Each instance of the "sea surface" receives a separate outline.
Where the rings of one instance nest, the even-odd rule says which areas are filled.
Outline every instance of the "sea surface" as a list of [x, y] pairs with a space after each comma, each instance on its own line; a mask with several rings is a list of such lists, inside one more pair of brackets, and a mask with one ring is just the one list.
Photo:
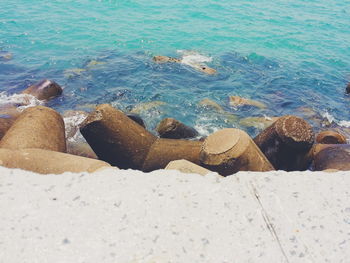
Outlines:
[[[52, 79], [64, 87], [64, 95], [51, 101], [47, 104], [63, 113], [68, 110], [91, 110], [94, 104], [109, 103], [125, 111], [135, 110], [145, 119], [148, 129], [153, 130], [163, 117], [174, 117], [187, 124], [196, 127], [203, 135], [224, 127], [239, 127], [254, 136], [260, 129], [240, 120], [249, 117], [270, 117], [292, 114], [304, 117], [317, 129], [332, 126], [350, 127], [350, 97], [343, 92], [350, 79], [350, 0], [316, 0], [271, 1], [263, 0], [195, 0], [191, 1], [177, 0], [168, 1], [142, 0], [0, 0], [0, 104], [16, 100], [15, 94], [44, 78]], [[204, 64], [217, 70], [216, 75], [207, 75], [184, 63], [155, 64], [152, 59], [156, 54], [176, 57], [197, 64]], [[268, 107], [261, 109], [253, 106], [233, 107], [228, 103], [230, 94], [264, 102]], [[207, 97], [222, 106], [221, 112], [197, 104]]]

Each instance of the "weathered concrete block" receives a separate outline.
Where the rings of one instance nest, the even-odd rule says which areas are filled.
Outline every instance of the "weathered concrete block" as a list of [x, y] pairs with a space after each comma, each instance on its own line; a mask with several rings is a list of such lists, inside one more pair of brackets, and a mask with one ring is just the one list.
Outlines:
[[160, 137], [163, 138], [176, 139], [180, 139], [193, 138], [199, 135], [199, 133], [193, 128], [184, 124], [177, 120], [172, 118], [166, 118], [161, 121], [157, 127], [157, 131]]
[[211, 171], [193, 163], [183, 159], [181, 160], [177, 160], [169, 162], [169, 163], [165, 168], [165, 169], [170, 170], [176, 170], [180, 171], [184, 173], [193, 173], [203, 175], [205, 175], [212, 172], [213, 171]]
[[323, 131], [318, 134], [316, 138], [316, 142], [322, 144], [345, 144], [347, 143], [346, 138], [344, 135], [338, 132], [329, 130], [327, 131]]
[[36, 148], [61, 152], [66, 152], [66, 146], [64, 122], [60, 114], [53, 109], [41, 106], [37, 106], [24, 110], [22, 113], [16, 120], [1, 140], [0, 144], [0, 148], [18, 149], [31, 148]]
[[41, 149], [24, 149], [16, 150], [4, 149], [0, 149], [0, 165], [5, 167], [12, 168], [17, 168], [21, 169], [35, 172], [43, 174], [60, 174], [66, 172], [93, 172], [100, 168], [105, 167], [111, 167], [108, 163], [98, 160], [77, 156], [69, 154], [52, 151], [45, 150]]
[[205, 140], [200, 155], [201, 163], [207, 168], [213, 171], [215, 171], [224, 176], [231, 175], [239, 171], [270, 171], [275, 169], [249, 136], [248, 134], [241, 130], [237, 129], [223, 129], [208, 136]]
[[90, 114], [87, 118], [81, 125], [80, 131], [93, 150], [100, 159], [106, 161], [114, 166], [124, 169], [132, 168], [133, 169], [141, 169], [144, 161], [152, 144], [154, 143], [157, 138], [127, 116], [122, 112], [107, 104], [96, 106], [96, 110]]
[[199, 159], [200, 151], [202, 146], [202, 142], [198, 141], [181, 140], [169, 139], [157, 139], [150, 148], [142, 168], [143, 171], [148, 172], [159, 169], [164, 169], [170, 161], [182, 159], [185, 159], [191, 162], [198, 164], [200, 163], [200, 157]]
[[288, 115], [280, 118], [258, 135], [254, 140], [254, 141], [272, 164], [277, 170], [283, 170], [287, 171], [298, 170], [305, 170], [308, 166], [304, 159], [314, 143], [314, 134], [311, 126], [304, 120], [295, 116]]

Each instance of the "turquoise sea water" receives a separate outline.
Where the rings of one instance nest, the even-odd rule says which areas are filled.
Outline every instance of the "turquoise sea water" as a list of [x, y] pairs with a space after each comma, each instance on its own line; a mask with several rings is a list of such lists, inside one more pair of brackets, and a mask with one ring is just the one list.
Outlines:
[[[109, 0], [60, 0], [56, 1], [38, 0], [1, 0], [0, 8], [0, 90], [9, 96], [45, 77], [52, 79], [65, 87], [63, 96], [52, 101], [48, 104], [62, 112], [68, 109], [88, 108], [85, 104], [110, 103], [126, 111], [139, 103], [153, 101], [162, 101], [168, 104], [141, 113], [151, 130], [162, 117], [175, 117], [206, 132], [219, 127], [239, 127], [239, 123], [233, 118], [212, 114], [196, 105], [202, 98], [209, 98], [217, 102], [228, 112], [236, 115], [240, 118], [252, 116], [279, 116], [283, 114], [295, 114], [309, 118], [311, 110], [325, 117], [332, 116], [337, 123], [350, 120], [350, 98], [344, 94], [345, 85], [350, 81], [350, 1], [317, 0], [313, 1], [296, 0], [292, 1], [240, 0], [201, 1]], [[152, 62], [153, 55], [181, 56], [180, 50], [193, 56], [211, 59], [207, 64], [217, 70], [218, 74], [211, 76], [201, 73], [186, 65], [180, 64], [156, 64]], [[228, 95], [237, 95], [264, 102], [269, 106], [266, 110], [252, 107], [231, 108], [228, 103]], [[11, 59], [1, 58], [1, 54], [13, 54]], [[252, 134], [257, 133], [255, 129], [242, 127]], [[315, 121], [314, 126], [322, 125]]]

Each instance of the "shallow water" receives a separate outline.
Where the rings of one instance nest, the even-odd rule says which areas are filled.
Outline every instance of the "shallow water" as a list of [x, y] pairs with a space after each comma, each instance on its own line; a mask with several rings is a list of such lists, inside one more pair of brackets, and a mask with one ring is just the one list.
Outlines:
[[[157, 106], [140, 112], [145, 119], [148, 127], [152, 130], [161, 118], [171, 116], [196, 127], [204, 134], [222, 127], [242, 127], [253, 135], [257, 132], [256, 128], [241, 126], [237, 119], [252, 116], [279, 116], [283, 114], [296, 114], [307, 118], [317, 128], [324, 124], [323, 117], [336, 123], [346, 125], [348, 120], [350, 98], [344, 94], [344, 89], [350, 78], [350, 26], [349, 1], [283, 1], [273, 2], [265, 0], [237, 1], [156, 1], [78, 0], [74, 1], [14, 0], [2, 0], [0, 4], [0, 82], [1, 98], [14, 94], [43, 78], [50, 78], [64, 86], [64, 95], [48, 104], [63, 113], [67, 109], [92, 109], [90, 104], [109, 103], [128, 111], [141, 102], [158, 101]], [[185, 64], [155, 64], [152, 60], [153, 55], [165, 55], [177, 57], [192, 55], [199, 59], [208, 59], [207, 64], [217, 70], [219, 74], [211, 76], [201, 73]], [[228, 105], [228, 95], [238, 95], [263, 102], [268, 105], [268, 109], [258, 109], [250, 106], [233, 108]], [[216, 113], [198, 106], [198, 102], [204, 98], [210, 98], [222, 106], [225, 113]]]

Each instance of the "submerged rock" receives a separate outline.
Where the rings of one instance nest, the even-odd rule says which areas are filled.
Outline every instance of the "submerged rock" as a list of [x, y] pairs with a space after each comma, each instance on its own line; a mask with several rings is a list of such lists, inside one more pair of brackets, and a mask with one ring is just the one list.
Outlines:
[[8, 61], [12, 59], [13, 58], [13, 54], [9, 52], [5, 51], [0, 51], [0, 61]]
[[220, 113], [224, 113], [225, 112], [223, 108], [219, 104], [212, 100], [208, 98], [206, 98], [202, 100], [198, 103], [199, 106], [204, 107], [208, 109], [216, 111]]
[[199, 71], [207, 74], [210, 75], [216, 74], [217, 72], [215, 69], [211, 68], [206, 65], [202, 63], [196, 63], [194, 62], [190, 63], [181, 59], [165, 56], [154, 56], [153, 59], [154, 62], [159, 63], [181, 63], [189, 66]]
[[131, 111], [130, 112], [135, 114], [139, 114], [143, 112], [146, 112], [164, 105], [166, 105], [166, 103], [162, 101], [152, 101], [148, 102], [140, 103], [133, 107]]
[[161, 121], [157, 127], [157, 131], [160, 137], [163, 138], [176, 139], [180, 139], [193, 138], [199, 135], [199, 133], [193, 128], [186, 125], [175, 119], [171, 118], [166, 118]]
[[265, 104], [261, 102], [249, 99], [244, 98], [237, 96], [229, 96], [229, 104], [232, 106], [237, 107], [247, 105], [257, 107], [262, 109], [267, 108], [266, 104]]
[[242, 126], [248, 127], [252, 127], [256, 128], [260, 130], [265, 129], [274, 123], [280, 117], [248, 117], [240, 120], [239, 123]]
[[48, 100], [56, 97], [62, 94], [63, 90], [60, 85], [59, 86], [56, 82], [49, 80], [45, 79], [29, 87], [23, 91], [21, 92], [24, 94], [29, 94], [35, 97], [40, 100]]
[[169, 63], [167, 62], [181, 63], [181, 60], [179, 59], [166, 56], [154, 56], [153, 59], [154, 62], [159, 63]]

